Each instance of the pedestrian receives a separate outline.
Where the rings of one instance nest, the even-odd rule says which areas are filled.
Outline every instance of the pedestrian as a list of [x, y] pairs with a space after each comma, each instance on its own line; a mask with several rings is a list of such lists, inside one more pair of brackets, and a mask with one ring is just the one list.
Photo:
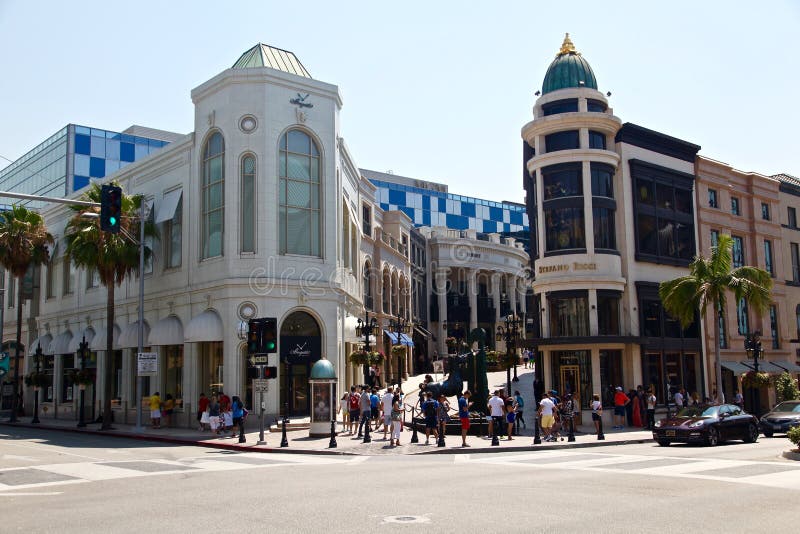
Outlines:
[[219, 436], [220, 430], [220, 405], [218, 399], [216, 395], [212, 395], [211, 400], [208, 407], [209, 415], [209, 424], [211, 432]]
[[394, 394], [392, 401], [392, 405], [391, 412], [392, 432], [390, 437], [392, 446], [400, 446], [400, 438], [402, 418], [402, 408], [400, 394]]
[[647, 405], [647, 429], [652, 431], [655, 427], [655, 413], [656, 403], [657, 399], [652, 388], [648, 392], [646, 399]]
[[349, 419], [349, 402], [348, 404], [349, 397], [349, 393], [345, 392], [340, 400], [339, 405], [338, 412], [342, 413], [342, 432], [347, 430]]
[[439, 426], [439, 431], [442, 435], [446, 435], [446, 426], [450, 419], [449, 411], [450, 407], [449, 402], [444, 394], [441, 394], [439, 398], [437, 412], [437, 418]]
[[734, 389], [734, 404], [738, 406], [740, 409], [744, 409], [743, 403], [744, 403], [743, 399], [743, 395], [740, 393], [738, 389]]
[[469, 410], [473, 403], [469, 400], [471, 396], [471, 392], [467, 389], [458, 399], [458, 412], [461, 425], [462, 443], [462, 447], [469, 447], [466, 441], [466, 437], [470, 426]]
[[161, 400], [159, 392], [155, 392], [149, 399], [149, 403], [151, 423], [151, 428], [155, 429], [160, 428], [161, 420]]
[[382, 375], [381, 366], [376, 364], [375, 369], [375, 383], [374, 385], [379, 388], [383, 387], [382, 380]]
[[626, 407], [630, 402], [630, 400], [623, 390], [621, 386], [617, 386], [614, 395], [614, 414], [615, 424], [612, 429], [624, 429], [626, 413]]
[[575, 404], [571, 393], [566, 393], [561, 404], [561, 417], [563, 425], [567, 425], [570, 433], [574, 434], [574, 428], [573, 426], [574, 422]]
[[358, 424], [358, 420], [360, 411], [360, 396], [355, 385], [352, 385], [348, 399], [349, 423], [348, 435], [353, 435], [355, 429]]
[[541, 426], [544, 433], [544, 441], [552, 441], [551, 430], [554, 424], [555, 420], [554, 414], [555, 406], [550, 393], [546, 392], [539, 404], [538, 412], [541, 422]]
[[165, 399], [163, 403], [162, 416], [165, 420], [165, 425], [167, 428], [171, 427], [172, 417], [174, 410], [174, 402], [173, 398], [171, 394], [167, 393]]
[[385, 440], [387, 436], [388, 432], [391, 440], [391, 433], [392, 421], [391, 416], [394, 403], [394, 393], [391, 387], [387, 387], [386, 391], [381, 399], [381, 407], [384, 425], [383, 438]]
[[682, 388], [680, 389], [674, 393], [673, 398], [673, 402], [675, 403], [676, 407], [676, 413], [680, 411], [684, 406], [684, 397], [682, 393]]
[[512, 436], [514, 429], [516, 409], [516, 402], [513, 396], [509, 396], [504, 400], [506, 413], [505, 415], [507, 427], [507, 438], [509, 441], [513, 439]]
[[[365, 426], [371, 424], [370, 419], [371, 419], [372, 407], [370, 391], [368, 386], [364, 385], [362, 388], [360, 399], [359, 398], [360, 414], [361, 414], [358, 426], [358, 437], [363, 437], [362, 430]], [[367, 427], [365, 431], [370, 431]]]
[[433, 395], [429, 390], [426, 394], [426, 400], [422, 403], [421, 408], [425, 421], [426, 445], [429, 445], [430, 434], [433, 433], [434, 437], [438, 439], [437, 424], [438, 402], [433, 399]]
[[519, 391], [515, 389], [514, 395], [514, 399], [516, 403], [517, 408], [516, 409], [515, 421], [517, 433], [518, 435], [519, 426], [521, 422], [523, 428], [527, 428], [523, 416], [524, 400]]
[[691, 400], [689, 395], [685, 389], [686, 388], [681, 388], [678, 392], [682, 395], [683, 401], [682, 407], [688, 407], [690, 404]]
[[198, 402], [198, 407], [197, 418], [199, 425], [199, 430], [201, 431], [205, 430], [208, 423], [208, 416], [207, 411], [210, 400], [201, 392]]
[[527, 370], [529, 363], [529, 352], [526, 348], [523, 352], [523, 358], [524, 368], [526, 368]]
[[377, 393], [377, 388], [373, 387], [371, 391], [370, 397], [371, 409], [371, 421], [374, 425], [374, 431], [378, 430], [380, 426], [380, 421], [379, 417], [380, 413], [380, 398]]
[[225, 394], [222, 390], [219, 390], [218, 396], [220, 407], [221, 412], [229, 411], [231, 401], [230, 397]]
[[487, 403], [490, 411], [489, 432], [489, 437], [494, 437], [496, 433], [500, 434], [503, 421], [503, 419], [505, 404], [503, 400], [499, 395], [499, 391], [495, 390]]
[[369, 368], [367, 380], [367, 386], [372, 387], [375, 385], [375, 370], [376, 366], [374, 365], [370, 365]]
[[240, 442], [244, 437], [245, 407], [239, 396], [232, 396], [232, 420], [233, 426], [238, 428], [239, 432]]
[[221, 419], [224, 432], [228, 433], [233, 434], [233, 419], [231, 403], [229, 403], [227, 410], [222, 411], [221, 415]]
[[602, 404], [599, 394], [594, 394], [591, 406], [592, 414], [592, 420], [594, 424], [596, 430], [596, 434], [599, 435], [600, 433], [600, 427], [602, 415]]

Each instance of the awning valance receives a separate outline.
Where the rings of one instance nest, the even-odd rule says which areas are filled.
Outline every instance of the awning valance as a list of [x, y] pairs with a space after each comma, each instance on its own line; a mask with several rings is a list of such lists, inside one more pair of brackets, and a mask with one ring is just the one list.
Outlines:
[[734, 373], [735, 376], [739, 376], [752, 370], [751, 368], [741, 363], [732, 361], [721, 361], [721, 366], [730, 370]]
[[173, 219], [176, 211], [177, 206], [182, 196], [182, 189], [175, 189], [165, 194], [162, 201], [155, 219], [155, 223], [161, 223]]
[[220, 317], [215, 311], [208, 309], [192, 319], [185, 330], [184, 337], [184, 342], [206, 342], [223, 341], [223, 325]]
[[47, 354], [58, 355], [65, 354], [69, 354], [69, 346], [73, 337], [72, 332], [68, 330], [56, 336], [50, 345]]
[[[785, 369], [771, 362], [767, 361], [759, 361], [758, 367], [760, 372], [764, 372], [770, 374], [781, 375], [785, 370]], [[754, 364], [748, 361], [747, 365], [754, 368]]]
[[155, 324], [150, 332], [147, 342], [148, 346], [182, 345], [184, 342], [184, 330], [180, 319], [174, 316], [169, 316], [160, 320]]
[[[90, 343], [90, 349], [94, 351], [106, 351], [107, 347], [107, 329], [105, 325], [101, 325]], [[118, 325], [114, 324], [113, 329], [113, 342], [112, 349], [120, 349], [118, 343], [121, 330]]]
[[398, 338], [396, 334], [387, 330], [384, 330], [384, 334], [389, 338], [392, 344], [397, 344], [398, 342]]
[[[120, 348], [138, 348], [139, 321], [128, 324], [122, 332], [118, 340], [118, 344]], [[143, 323], [143, 346], [147, 343], [150, 330], [149, 326], [145, 320]]]
[[800, 366], [793, 362], [779, 361], [781, 362], [772, 362], [776, 365], [782, 368], [791, 373], [800, 373]]
[[31, 348], [30, 353], [33, 354], [37, 349], [37, 347], [41, 347], [42, 353], [45, 354], [49, 354], [48, 350], [51, 342], [52, 342], [52, 336], [49, 334], [44, 334], [32, 342], [30, 346]]
[[83, 330], [83, 332], [77, 335], [73, 336], [70, 341], [66, 354], [72, 354], [76, 353], [79, 349], [79, 345], [85, 337], [86, 342], [90, 344], [90, 347], [93, 339], [95, 335], [95, 331], [92, 327], [88, 327]]
[[412, 347], [414, 346], [414, 342], [412, 340], [409, 336], [403, 333], [400, 333], [399, 339], [401, 344], [404, 345]]

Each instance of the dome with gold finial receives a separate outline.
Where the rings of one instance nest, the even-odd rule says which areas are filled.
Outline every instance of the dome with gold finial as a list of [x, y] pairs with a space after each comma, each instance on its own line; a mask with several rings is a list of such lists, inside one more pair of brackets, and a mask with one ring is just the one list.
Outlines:
[[545, 76], [541, 92], [544, 94], [561, 89], [587, 87], [597, 90], [596, 78], [589, 64], [576, 49], [567, 32], [557, 56], [550, 65]]

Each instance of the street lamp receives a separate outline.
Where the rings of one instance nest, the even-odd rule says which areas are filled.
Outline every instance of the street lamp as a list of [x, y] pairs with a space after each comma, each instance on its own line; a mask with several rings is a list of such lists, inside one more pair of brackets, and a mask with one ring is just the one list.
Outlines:
[[[398, 344], [402, 343], [400, 338], [401, 334], [407, 334], [410, 330], [410, 324], [407, 319], [403, 318], [398, 314], [395, 319], [390, 319], [389, 324], [389, 331], [397, 335]], [[398, 355], [397, 375], [398, 375], [396, 380], [392, 379], [392, 383], [400, 384], [401, 382], [402, 374], [399, 363], [400, 358]], [[390, 357], [394, 357], [390, 347]]]
[[[745, 348], [748, 359], [753, 359], [753, 364], [754, 372], [759, 373], [759, 359], [763, 357], [763, 353], [760, 340], [761, 332], [756, 330], [753, 334], [746, 334], [745, 339]], [[760, 390], [757, 386], [756, 388], [752, 388], [754, 391], [753, 408], [754, 406], [754, 414], [758, 417], [760, 410]]]
[[496, 331], [496, 341], [505, 341], [506, 345], [507, 365], [507, 386], [508, 394], [511, 394], [511, 370], [512, 356], [514, 360], [513, 364], [514, 370], [514, 380], [517, 381], [516, 370], [516, 342], [519, 336], [522, 322], [516, 315], [509, 315], [504, 320], [505, 325], [498, 325]]
[[[365, 310], [365, 318], [363, 321], [360, 317], [357, 322], [356, 331], [356, 336], [360, 338], [363, 334], [364, 340], [365, 352], [369, 355], [370, 349], [370, 337], [379, 327], [376, 317], [369, 318], [369, 312]], [[369, 364], [365, 363], [363, 366], [364, 381], [365, 385], [368, 381]]]
[[39, 409], [40, 371], [40, 365], [43, 357], [43, 353], [40, 344], [37, 344], [37, 348], [34, 354], [34, 360], [36, 367], [35, 371], [34, 392], [34, 414], [31, 423], [36, 424], [40, 423], [39, 417], [38, 415]]
[[[78, 352], [80, 360], [80, 371], [81, 379], [83, 380], [85, 369], [85, 363], [88, 356], [88, 342], [86, 342], [84, 335], [79, 346]], [[81, 428], [86, 427], [86, 423], [84, 419], [85, 384], [81, 383], [79, 386], [80, 393], [79, 404], [79, 420], [77, 427]]]

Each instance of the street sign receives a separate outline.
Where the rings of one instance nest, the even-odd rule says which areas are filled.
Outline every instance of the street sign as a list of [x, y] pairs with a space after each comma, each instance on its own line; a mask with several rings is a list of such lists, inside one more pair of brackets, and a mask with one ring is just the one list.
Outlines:
[[254, 364], [258, 365], [259, 364], [267, 364], [268, 362], [268, 355], [257, 355], [252, 358]]
[[138, 363], [137, 367], [139, 376], [148, 376], [157, 374], [158, 366], [158, 354], [153, 352], [143, 352], [137, 354], [138, 358]]
[[259, 393], [268, 391], [269, 380], [265, 379], [254, 379], [253, 382], [253, 387], [254, 391]]

